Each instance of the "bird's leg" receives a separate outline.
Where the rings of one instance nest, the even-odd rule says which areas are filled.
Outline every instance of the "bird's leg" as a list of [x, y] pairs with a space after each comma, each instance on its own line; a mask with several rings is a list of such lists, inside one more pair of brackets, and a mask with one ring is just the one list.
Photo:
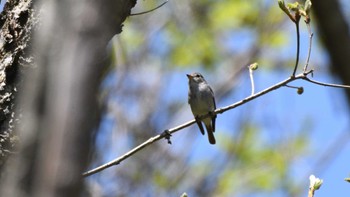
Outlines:
[[170, 130], [165, 130], [162, 134], [161, 132], [161, 136], [163, 136], [168, 142], [168, 144], [172, 144], [170, 138], [172, 136], [170, 132], [168, 131]]

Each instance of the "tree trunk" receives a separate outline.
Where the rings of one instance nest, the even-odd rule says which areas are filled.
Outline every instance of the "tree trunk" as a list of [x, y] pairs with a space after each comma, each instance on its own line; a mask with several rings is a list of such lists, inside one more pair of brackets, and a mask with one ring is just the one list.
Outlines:
[[9, 0], [5, 5], [0, 18], [0, 22], [1, 28], [0, 33], [1, 37], [0, 46], [0, 123], [0, 172], [3, 172], [3, 167], [8, 156], [15, 151], [18, 140], [18, 138], [14, 132], [16, 128], [14, 128], [19, 116], [15, 109], [17, 107], [15, 101], [17, 97], [17, 90], [19, 89], [19, 85], [22, 80], [20, 73], [24, 72], [25, 68], [32, 67], [32, 62], [31, 57], [28, 53], [31, 41], [33, 27], [35, 26], [36, 22], [31, 5], [31, 1], [19, 0]]
[[[350, 36], [349, 27], [346, 21], [338, 1], [331, 0], [327, 0], [317, 1], [312, 1], [314, 13], [317, 20], [318, 27], [321, 34], [322, 39], [329, 53], [331, 61], [331, 69], [339, 76], [343, 83], [349, 85], [350, 83]], [[348, 99], [348, 103], [350, 103], [350, 90], [346, 90], [346, 94]]]

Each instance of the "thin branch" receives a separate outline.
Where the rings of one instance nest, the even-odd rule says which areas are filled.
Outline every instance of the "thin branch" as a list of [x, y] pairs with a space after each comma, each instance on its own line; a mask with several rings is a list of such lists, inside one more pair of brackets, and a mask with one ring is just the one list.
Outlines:
[[297, 41], [297, 45], [296, 60], [292, 76], [295, 76], [299, 62], [300, 44], [300, 34], [299, 27], [300, 15], [296, 15], [296, 21], [294, 21], [294, 22], [296, 26]]
[[252, 96], [255, 92], [255, 87], [253, 74], [254, 70], [258, 69], [258, 63], [253, 63], [248, 66], [250, 79], [251, 83], [251, 94]]
[[253, 74], [253, 70], [249, 68], [249, 73], [251, 84], [251, 95], [253, 95], [255, 91], [255, 88]]
[[341, 88], [350, 89], [350, 86], [348, 85], [341, 85], [337, 84], [325, 83], [314, 80], [311, 79], [305, 76], [303, 79], [302, 77], [302, 79], [318, 85], [329, 87]]
[[167, 3], [168, 3], [168, 0], [167, 0], [158, 6], [150, 10], [142, 12], [137, 13], [133, 13], [129, 15], [131, 16], [141, 15], [144, 14], [149, 13], [157, 9], [158, 9]]
[[314, 197], [314, 192], [316, 191], [312, 188], [309, 188], [308, 195], [308, 197]]
[[285, 85], [286, 87], [294, 89], [298, 89], [299, 87], [289, 85]]
[[307, 58], [305, 65], [303, 71], [304, 69], [304, 73], [308, 68], [309, 62], [311, 54], [312, 42], [313, 34], [311, 30], [311, 27], [309, 21], [307, 22], [306, 20], [306, 23], [309, 35], [309, 44]]

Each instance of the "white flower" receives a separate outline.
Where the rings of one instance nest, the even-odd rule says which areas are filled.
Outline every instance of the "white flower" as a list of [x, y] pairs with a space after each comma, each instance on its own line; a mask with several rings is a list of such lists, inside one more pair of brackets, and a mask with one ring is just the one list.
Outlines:
[[310, 181], [310, 186], [308, 187], [313, 188], [315, 189], [313, 190], [318, 190], [321, 186], [323, 182], [323, 180], [318, 178], [313, 175], [310, 175], [309, 179]]

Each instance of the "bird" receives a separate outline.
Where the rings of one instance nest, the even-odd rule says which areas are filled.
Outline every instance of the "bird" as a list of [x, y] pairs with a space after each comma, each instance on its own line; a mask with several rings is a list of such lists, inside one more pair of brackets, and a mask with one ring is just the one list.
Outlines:
[[189, 81], [188, 100], [192, 113], [194, 116], [197, 124], [200, 130], [203, 135], [205, 134], [204, 129], [202, 123], [203, 122], [206, 128], [208, 139], [210, 144], [217, 144], [214, 136], [215, 128], [216, 115], [215, 114], [202, 120], [199, 119], [199, 117], [215, 111], [216, 107], [214, 93], [212, 89], [202, 75], [197, 72], [190, 74], [186, 74]]

